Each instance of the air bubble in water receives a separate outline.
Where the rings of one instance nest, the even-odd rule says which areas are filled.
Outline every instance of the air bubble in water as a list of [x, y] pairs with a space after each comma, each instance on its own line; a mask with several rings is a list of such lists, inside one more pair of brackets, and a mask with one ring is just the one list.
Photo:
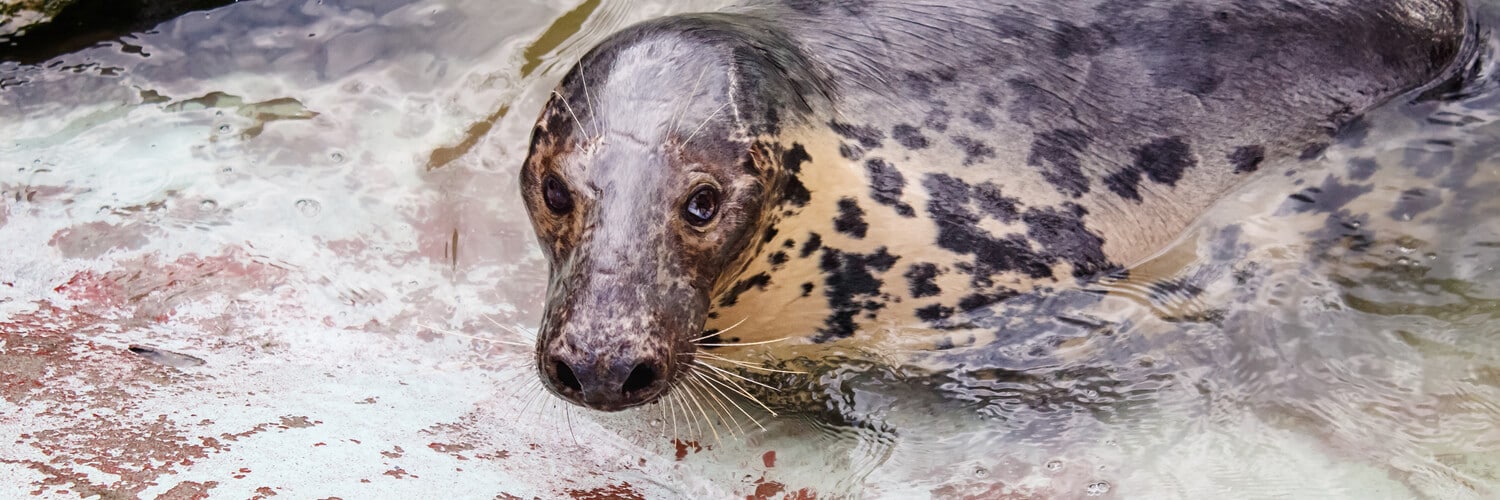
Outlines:
[[1086, 489], [1086, 494], [1089, 496], [1100, 496], [1106, 493], [1110, 490], [1111, 486], [1108, 482], [1102, 481], [1098, 481], [1088, 485]]
[[345, 158], [342, 152], [334, 152], [330, 154], [330, 159], [335, 163], [342, 163]]
[[199, 206], [202, 211], [206, 212], [210, 212], [215, 211], [218, 207], [217, 201], [212, 200], [202, 200]]
[[1045, 463], [1045, 468], [1050, 471], [1056, 471], [1061, 470], [1063, 466], [1063, 462], [1059, 460], [1052, 460]]
[[983, 468], [976, 468], [974, 471], [974, 477], [982, 479], [988, 476], [988, 471]]
[[229, 124], [223, 124], [218, 127], [218, 131], [222, 134], [226, 134], [230, 132], [231, 128]]
[[300, 199], [295, 204], [296, 208], [304, 215], [310, 217], [317, 216], [321, 209], [320, 204], [316, 201], [311, 199]]

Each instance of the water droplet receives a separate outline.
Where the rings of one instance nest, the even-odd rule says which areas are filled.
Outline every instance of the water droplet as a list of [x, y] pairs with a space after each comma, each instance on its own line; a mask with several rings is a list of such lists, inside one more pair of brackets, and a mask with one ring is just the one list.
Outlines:
[[653, 427], [660, 427], [663, 423], [664, 422], [660, 419], [652, 419], [649, 424]]
[[1050, 471], [1057, 471], [1061, 470], [1063, 466], [1063, 462], [1059, 460], [1052, 460], [1045, 463], [1045, 468]]
[[1428, 253], [1424, 255], [1427, 260], [1436, 260], [1439, 256], [1435, 253]]
[[330, 159], [335, 163], [342, 163], [345, 158], [342, 152], [334, 152], [330, 154]]
[[230, 132], [231, 128], [228, 124], [223, 124], [218, 127], [218, 132], [222, 134], [226, 134]]
[[1405, 257], [1401, 257], [1396, 260], [1397, 265], [1408, 266], [1413, 265], [1413, 261]]
[[199, 206], [201, 211], [207, 212], [211, 212], [217, 210], [218, 206], [217, 202], [213, 200], [202, 200]]
[[295, 204], [296, 208], [304, 215], [310, 217], [318, 215], [321, 209], [320, 203], [311, 199], [300, 199]]
[[1088, 485], [1086, 489], [1086, 494], [1089, 496], [1100, 496], [1106, 493], [1110, 490], [1111, 486], [1108, 482], [1102, 481], [1098, 481]]
[[982, 479], [988, 476], [988, 471], [983, 468], [976, 468], [974, 471], [974, 477]]

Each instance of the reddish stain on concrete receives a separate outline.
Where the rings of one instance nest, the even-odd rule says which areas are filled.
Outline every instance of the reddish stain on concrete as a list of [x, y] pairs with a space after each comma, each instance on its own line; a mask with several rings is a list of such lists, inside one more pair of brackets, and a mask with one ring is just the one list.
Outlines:
[[644, 500], [645, 497], [634, 489], [629, 482], [623, 482], [618, 484], [614, 484], [589, 490], [581, 490], [573, 489], [567, 490], [568, 495], [575, 500]]

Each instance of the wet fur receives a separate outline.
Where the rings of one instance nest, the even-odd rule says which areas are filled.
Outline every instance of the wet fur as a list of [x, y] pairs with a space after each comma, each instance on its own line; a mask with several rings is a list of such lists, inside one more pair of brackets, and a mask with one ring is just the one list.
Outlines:
[[[748, 318], [725, 343], [789, 336], [823, 343], [893, 326], [924, 324], [939, 331], [975, 324], [971, 315], [1003, 301], [1015, 312], [1091, 300], [1078, 286], [1118, 273], [1163, 247], [1223, 193], [1259, 173], [1317, 157], [1338, 131], [1387, 99], [1445, 80], [1463, 58], [1468, 15], [1460, 2], [1327, 0], [1290, 3], [1137, 0], [1088, 2], [765, 2], [724, 13], [675, 16], [628, 28], [591, 51], [563, 81], [538, 122], [521, 179], [528, 209], [553, 268], [537, 352], [544, 379], [555, 378], [553, 358], [584, 366], [578, 375], [619, 379], [641, 359], [662, 364], [661, 382], [651, 393], [586, 403], [599, 409], [618, 409], [658, 398], [693, 360], [693, 338]], [[701, 233], [674, 222], [675, 211], [692, 187], [703, 181], [723, 187], [728, 196], [714, 229]], [[540, 206], [539, 182], [550, 172], [567, 179], [581, 203], [573, 217], [555, 217]], [[548, 384], [571, 401], [582, 396]]]

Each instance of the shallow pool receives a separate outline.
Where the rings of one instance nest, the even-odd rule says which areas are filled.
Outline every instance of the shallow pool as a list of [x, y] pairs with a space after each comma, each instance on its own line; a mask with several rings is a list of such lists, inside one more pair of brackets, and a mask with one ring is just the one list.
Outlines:
[[[796, 360], [811, 351], [758, 346], [725, 353], [802, 372], [756, 378], [783, 389], [758, 393], [812, 393], [806, 405], [765, 410], [686, 398], [608, 416], [567, 406], [541, 389], [529, 357], [547, 272], [514, 185], [530, 128], [549, 89], [583, 51], [624, 24], [669, 13], [714, 8], [725, 2], [261, 0], [190, 14], [145, 31], [31, 66], [0, 61], [0, 479], [0, 497], [268, 497], [606, 497], [1283, 498], [1495, 498], [1500, 484], [1500, 90], [1486, 82], [1446, 101], [1389, 106], [1370, 115], [1368, 132], [1344, 139], [1292, 176], [1268, 175], [1231, 195], [1170, 248], [1134, 269], [1132, 281], [1105, 283], [1080, 316], [1067, 295], [1049, 304], [1069, 328], [1044, 339], [989, 342], [904, 356], [829, 346], [838, 363]], [[1296, 211], [1293, 197], [1354, 159], [1374, 161], [1373, 192], [1344, 216]], [[1416, 198], [1443, 201], [1384, 227], [1352, 214], [1428, 206]], [[1150, 288], [1175, 279], [1198, 289], [1182, 297]], [[933, 360], [960, 370], [926, 371]], [[1045, 343], [1046, 358], [1026, 356]]]

